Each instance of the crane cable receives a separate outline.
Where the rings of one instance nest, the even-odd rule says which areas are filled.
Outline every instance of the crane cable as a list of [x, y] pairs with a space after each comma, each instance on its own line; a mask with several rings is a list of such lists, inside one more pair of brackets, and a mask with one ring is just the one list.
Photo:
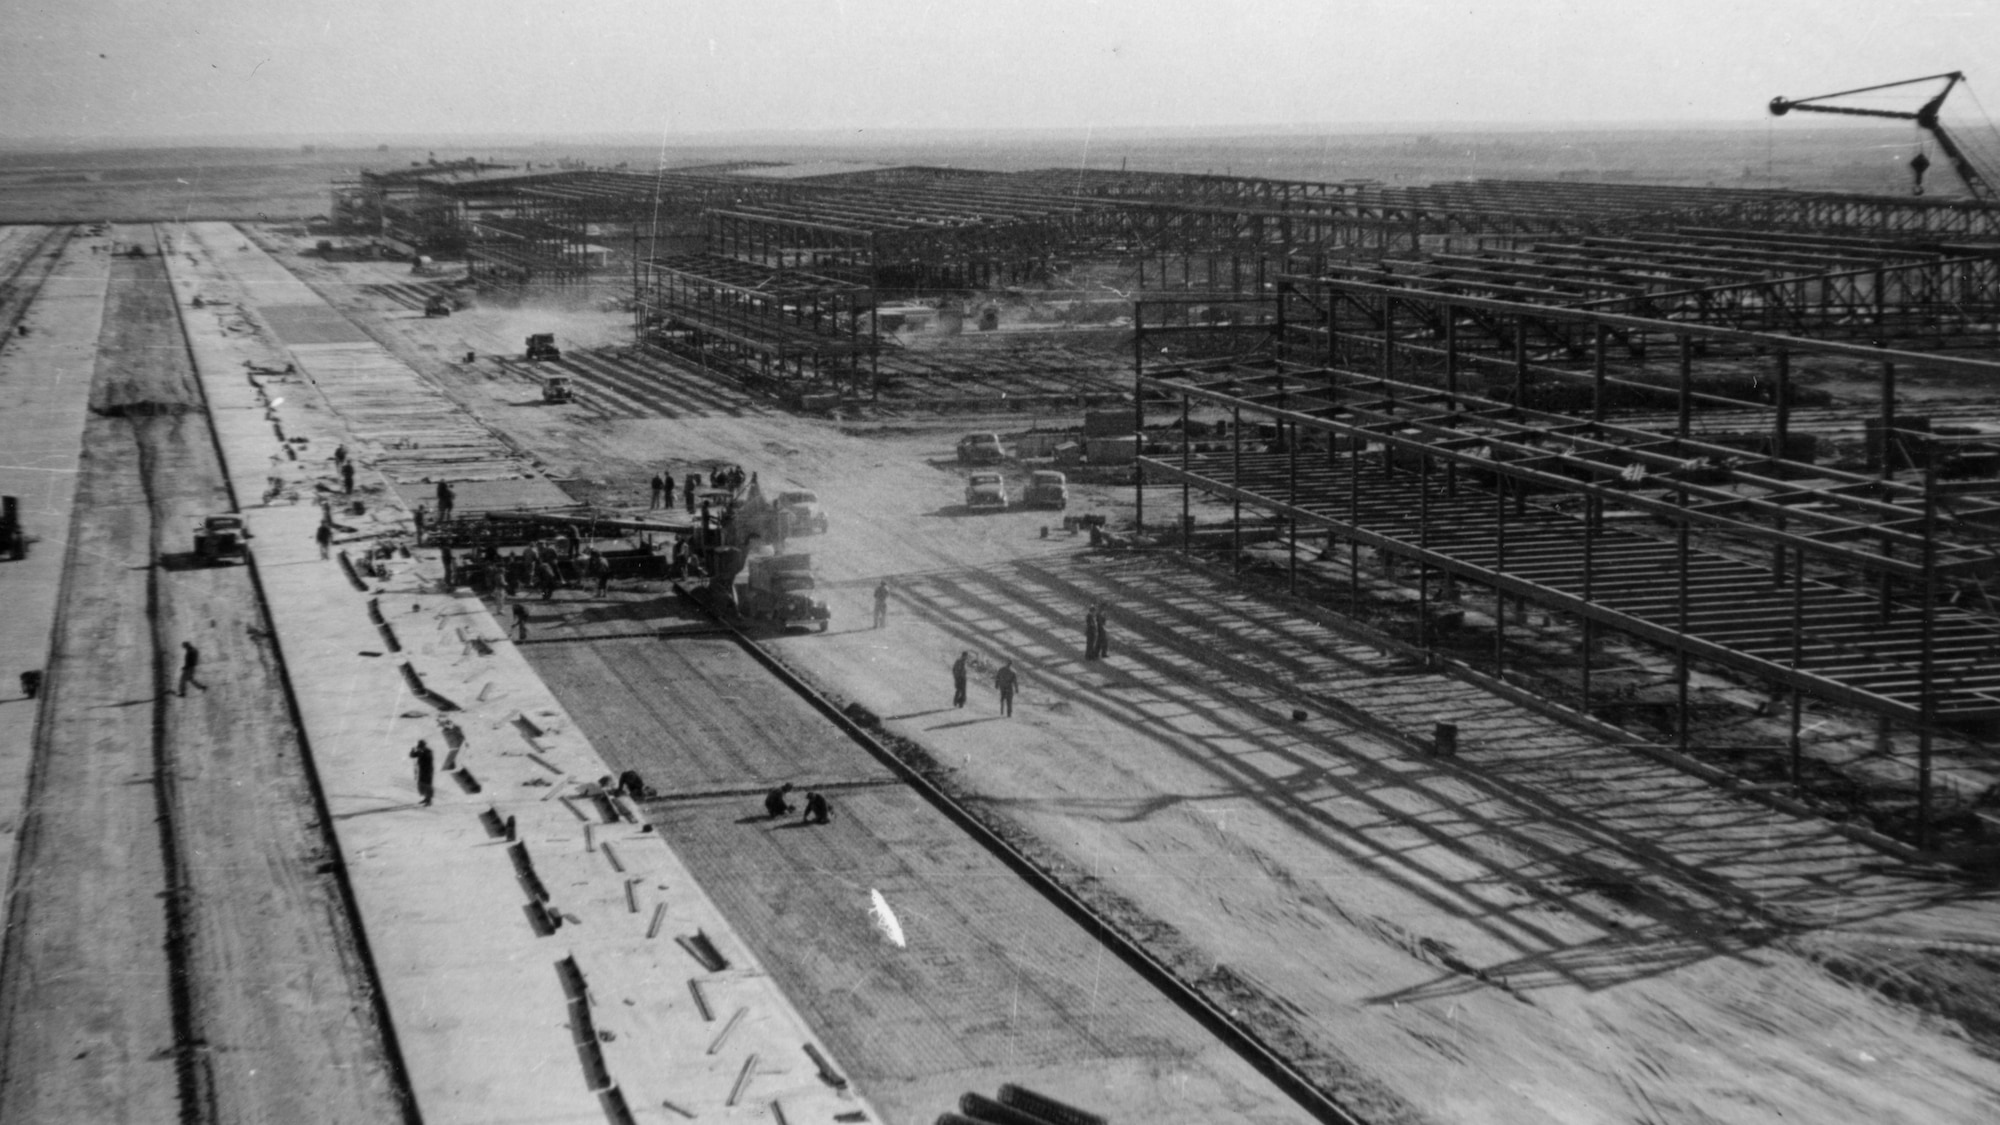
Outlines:
[[1979, 112], [1985, 126], [1985, 131], [1992, 137], [1994, 145], [1990, 148], [1983, 146], [1978, 153], [1960, 146], [1967, 159], [1996, 190], [2000, 192], [2000, 167], [1988, 153], [2000, 151], [2000, 127], [1996, 127], [1994, 122], [1969, 80], [1961, 78], [1960, 84], [1966, 88]]

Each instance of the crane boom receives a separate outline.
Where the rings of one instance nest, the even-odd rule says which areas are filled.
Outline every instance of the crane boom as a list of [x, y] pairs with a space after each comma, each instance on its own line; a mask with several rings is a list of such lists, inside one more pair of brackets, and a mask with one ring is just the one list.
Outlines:
[[[1798, 99], [1775, 97], [1769, 102], [1769, 112], [1775, 116], [1782, 116], [1793, 110], [1811, 112], [1910, 120], [1931, 134], [1973, 198], [1987, 202], [2000, 201], [2000, 194], [1971, 161], [1939, 120], [1939, 112], [1947, 96], [1964, 77], [1961, 71], [1945, 73]], [[1943, 89], [1914, 112], [1818, 104], [1831, 99], [1934, 81], [1943, 79], [1946, 83]], [[1921, 166], [1914, 163], [1921, 183]]]

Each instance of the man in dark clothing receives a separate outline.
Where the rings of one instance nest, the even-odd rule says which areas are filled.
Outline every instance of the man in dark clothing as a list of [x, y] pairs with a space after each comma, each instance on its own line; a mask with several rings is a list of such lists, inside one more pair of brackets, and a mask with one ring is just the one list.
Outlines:
[[633, 799], [639, 799], [652, 796], [652, 790], [643, 783], [641, 776], [635, 769], [625, 769], [619, 776], [619, 790], [626, 796]]
[[666, 510], [671, 510], [674, 504], [675, 478], [671, 472], [663, 472], [661, 476], [663, 485], [662, 502], [661, 506]]
[[354, 465], [350, 462], [342, 462], [339, 467], [343, 488], [343, 493], [351, 495], [353, 491], [354, 473]]
[[595, 595], [601, 597], [606, 594], [610, 575], [610, 566], [602, 554], [593, 550], [586, 565], [587, 572], [595, 579]]
[[408, 756], [415, 761], [415, 775], [417, 790], [423, 806], [432, 805], [433, 794], [434, 755], [425, 740], [420, 739]]
[[528, 625], [531, 615], [525, 603], [516, 601], [513, 605], [513, 616], [517, 642], [527, 640]]
[[346, 464], [348, 460], [348, 454], [344, 444], [338, 444], [333, 455], [333, 460], [337, 466]]
[[873, 627], [878, 629], [884, 627], [886, 620], [889, 597], [889, 591], [885, 580], [878, 583], [873, 595], [874, 601]]
[[442, 480], [437, 483], [437, 500], [439, 517], [440, 521], [448, 520], [452, 517], [455, 504], [455, 492], [450, 483]]
[[1109, 652], [1108, 618], [1101, 604], [1096, 609], [1096, 658], [1101, 660], [1108, 658]]
[[651, 481], [651, 509], [658, 509], [662, 507], [662, 498], [665, 487], [665, 480], [661, 473], [656, 472]]
[[1087, 608], [1084, 625], [1085, 645], [1084, 660], [1097, 660], [1099, 628], [1098, 606], [1093, 604]]
[[952, 705], [956, 708], [962, 707], [966, 704], [969, 663], [969, 652], [962, 651], [961, 655], [951, 666], [951, 670], [954, 692]]
[[789, 814], [793, 809], [786, 797], [795, 787], [788, 782], [768, 791], [764, 801], [765, 811], [770, 819], [775, 819]]
[[809, 791], [806, 798], [801, 824], [827, 824], [830, 819], [830, 808], [824, 796], [816, 791]]
[[199, 651], [191, 642], [183, 641], [184, 655], [176, 695], [184, 697], [186, 687], [191, 683], [205, 691], [206, 687], [196, 678], [200, 657]]
[[686, 476], [684, 487], [684, 502], [685, 510], [692, 515], [696, 509], [696, 494], [700, 486], [700, 478], [698, 472], [690, 471]]
[[323, 521], [319, 526], [315, 536], [322, 560], [330, 558], [330, 548], [334, 537], [332, 527]]
[[994, 684], [999, 693], [1001, 714], [1010, 717], [1013, 713], [1013, 701], [1018, 682], [1018, 678], [1011, 665], [1011, 661], [1006, 661], [995, 675]]

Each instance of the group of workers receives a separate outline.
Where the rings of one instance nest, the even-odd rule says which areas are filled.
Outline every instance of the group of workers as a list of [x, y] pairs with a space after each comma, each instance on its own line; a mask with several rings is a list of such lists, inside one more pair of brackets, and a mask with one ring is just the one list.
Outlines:
[[[651, 510], [671, 510], [674, 506], [676, 480], [672, 470], [660, 469], [650, 480]], [[732, 464], [720, 465], [713, 467], [707, 477], [707, 488], [739, 492], [748, 478], [741, 466]], [[698, 502], [697, 493], [703, 488], [703, 476], [698, 470], [689, 470], [681, 486], [685, 509], [690, 514], [695, 512]]]
[[[768, 818], [774, 820], [790, 814], [794, 809], [788, 798], [795, 787], [792, 783], [786, 782], [768, 791], [765, 797], [764, 806]], [[830, 807], [824, 796], [817, 791], [807, 791], [800, 824], [824, 824], [830, 823]]]

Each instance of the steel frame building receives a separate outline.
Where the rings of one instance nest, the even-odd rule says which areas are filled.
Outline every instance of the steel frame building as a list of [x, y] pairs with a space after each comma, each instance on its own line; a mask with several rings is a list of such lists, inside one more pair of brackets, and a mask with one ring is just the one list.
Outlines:
[[[1293, 276], [1238, 326], [1194, 325], [1173, 301], [1136, 305], [1136, 427], [1145, 428], [1148, 403], [1178, 407], [1180, 449], [1141, 457], [1142, 480], [1181, 484], [1184, 523], [1193, 489], [1231, 502], [1239, 557], [1245, 505], [1271, 514], [1284, 528], [1296, 581], [1298, 538], [1307, 528], [1348, 546], [1349, 578], [1358, 597], [1361, 547], [1415, 567], [1421, 643], [1430, 652], [1435, 583], [1471, 582], [1495, 596], [1493, 667], [1506, 673], [1508, 600], [1572, 616], [1582, 633], [1581, 709], [1593, 706], [1590, 653], [1607, 630], [1662, 648], [1676, 660], [1678, 746], [1689, 747], [1689, 662], [1716, 664], [1791, 693], [1791, 780], [1799, 782], [1801, 697], [1829, 699], [1916, 731], [1916, 815], [1921, 837], [1933, 816], [1932, 739], [1940, 729], [1984, 729], [2000, 718], [2000, 617], [1984, 586], [2000, 573], [2000, 480], [1945, 480], [1954, 457], [2000, 455], [2000, 433], [1930, 434], [1895, 413], [1897, 370], [2000, 380], [2000, 363], [1324, 277]], [[1843, 472], [1788, 458], [1788, 388], [1795, 363], [1851, 364], [1880, 372], [1880, 432], [1891, 437], [1871, 473]], [[1691, 428], [1699, 406], [1744, 404], [1696, 391], [1697, 355], [1755, 367], [1775, 393], [1761, 450], [1704, 442]], [[1670, 396], [1677, 413], [1671, 430], [1650, 430], [1612, 422], [1608, 405], [1620, 381]], [[1532, 409], [1530, 388], [1550, 381], [1583, 385], [1594, 405], [1580, 416]], [[1186, 422], [1195, 406], [1227, 414], [1233, 442], [1227, 452], [1196, 452]], [[1159, 347], [1189, 335], [1233, 339], [1234, 358], [1201, 362], [1158, 360]], [[1561, 338], [1565, 363], [1529, 362], [1525, 340]], [[1516, 342], [1503, 372], [1492, 365], [1496, 329]], [[1245, 417], [1275, 430], [1275, 442], [1246, 442]], [[1663, 384], [1634, 365], [1671, 371]]]

